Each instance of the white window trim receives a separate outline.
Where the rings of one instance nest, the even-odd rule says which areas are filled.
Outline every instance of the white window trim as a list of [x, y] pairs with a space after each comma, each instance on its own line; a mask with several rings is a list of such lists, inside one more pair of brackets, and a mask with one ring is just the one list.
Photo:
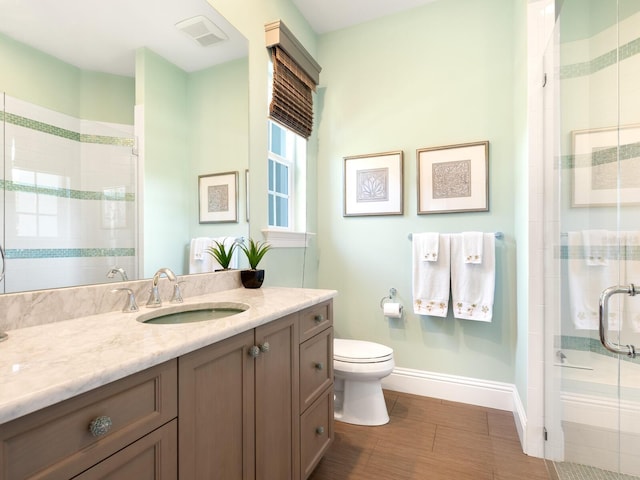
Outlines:
[[268, 228], [261, 230], [266, 242], [270, 244], [274, 248], [304, 248], [309, 246], [311, 238], [315, 237], [316, 233], [304, 232], [297, 232], [281, 229]]

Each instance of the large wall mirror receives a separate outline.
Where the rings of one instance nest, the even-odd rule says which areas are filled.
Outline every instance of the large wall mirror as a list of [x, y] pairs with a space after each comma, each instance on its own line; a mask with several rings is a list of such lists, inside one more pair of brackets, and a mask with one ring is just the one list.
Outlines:
[[[0, 286], [1, 293], [138, 279], [151, 277], [158, 268], [169, 267], [178, 275], [206, 271], [201, 253], [192, 254], [193, 239], [227, 239], [247, 237], [249, 233], [246, 184], [248, 168], [248, 41], [205, 0], [156, 1], [152, 0], [69, 0], [61, 2], [12, 0], [0, 3], [0, 142], [3, 166], [0, 201], [0, 242], [4, 255], [5, 280]], [[213, 178], [230, 172], [236, 181], [213, 186], [226, 189], [226, 197], [215, 208], [234, 208], [233, 218], [218, 222], [202, 221], [199, 177]]]

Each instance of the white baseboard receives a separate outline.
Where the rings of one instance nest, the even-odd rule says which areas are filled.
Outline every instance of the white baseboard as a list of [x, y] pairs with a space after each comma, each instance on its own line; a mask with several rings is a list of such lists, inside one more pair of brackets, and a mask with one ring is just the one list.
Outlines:
[[520, 440], [523, 447], [526, 434], [527, 416], [515, 385], [511, 384], [467, 377], [456, 376], [418, 370], [396, 367], [392, 374], [382, 380], [383, 389], [458, 402], [512, 412]]

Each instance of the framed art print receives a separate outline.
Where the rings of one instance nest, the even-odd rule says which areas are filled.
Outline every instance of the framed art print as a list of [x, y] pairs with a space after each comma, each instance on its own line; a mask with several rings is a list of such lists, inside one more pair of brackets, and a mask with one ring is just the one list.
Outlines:
[[403, 215], [403, 151], [398, 151], [391, 152], [344, 157], [344, 207], [343, 216], [390, 215]]
[[202, 175], [198, 177], [199, 207], [199, 223], [209, 223], [238, 222], [238, 172], [227, 172], [216, 174]]
[[489, 141], [480, 142], [420, 149], [417, 150], [418, 194], [418, 214], [452, 213], [485, 211], [489, 211], [488, 192], [489, 171], [488, 167]]

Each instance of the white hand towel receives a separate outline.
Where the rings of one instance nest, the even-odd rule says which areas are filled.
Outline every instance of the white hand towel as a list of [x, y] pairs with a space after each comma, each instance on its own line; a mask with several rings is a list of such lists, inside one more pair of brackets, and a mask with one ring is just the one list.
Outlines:
[[[191, 240], [189, 258], [189, 273], [204, 273], [213, 271], [213, 262], [217, 263], [211, 255], [205, 250], [212, 245], [212, 239], [208, 237], [199, 237]], [[201, 252], [198, 259], [198, 252]]]
[[609, 233], [605, 230], [586, 230], [582, 232], [582, 238], [584, 249], [585, 261], [588, 266], [607, 266], [607, 249]]
[[483, 232], [462, 232], [462, 253], [465, 263], [478, 264], [482, 264], [483, 242]]
[[440, 234], [436, 232], [426, 232], [424, 233], [415, 233], [412, 235], [412, 239], [417, 249], [417, 259], [424, 261], [438, 262], [438, 259], [440, 238]]
[[420, 235], [414, 234], [412, 238], [413, 256], [413, 276], [412, 280], [414, 312], [419, 315], [426, 315], [442, 317], [446, 317], [448, 312], [450, 281], [450, 257], [449, 234], [439, 234], [437, 261], [424, 261], [424, 255]]
[[[619, 284], [619, 278], [625, 278], [620, 269], [619, 262], [612, 262], [596, 267], [587, 258], [587, 249], [583, 241], [584, 237], [583, 232], [568, 232], [568, 279], [571, 319], [576, 329], [599, 330], [599, 300], [601, 292], [610, 286]], [[610, 330], [617, 330], [620, 323], [619, 315], [615, 309], [610, 309], [608, 324]], [[590, 254], [593, 250], [589, 249]]]
[[210, 243], [210, 238], [206, 237], [199, 237], [192, 240], [192, 244], [191, 254], [194, 260], [202, 260], [206, 254], [206, 249]]
[[483, 239], [482, 264], [466, 263], [463, 253], [463, 234], [451, 234], [451, 283], [453, 310], [455, 318], [488, 322], [492, 320], [495, 284], [495, 235], [491, 233], [485, 233]]

